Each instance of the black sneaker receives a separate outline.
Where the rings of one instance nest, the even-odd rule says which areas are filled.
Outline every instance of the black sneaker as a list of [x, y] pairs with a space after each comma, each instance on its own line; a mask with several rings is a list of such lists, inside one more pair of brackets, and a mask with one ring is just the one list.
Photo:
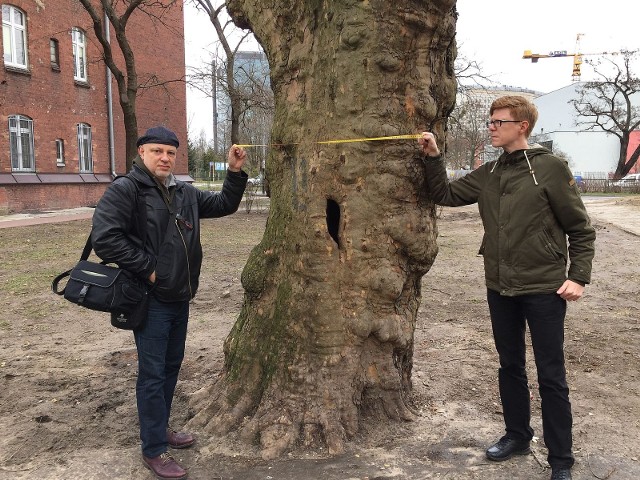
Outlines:
[[489, 460], [496, 461], [505, 461], [515, 455], [525, 455], [531, 453], [530, 445], [530, 441], [520, 441], [504, 436], [496, 443], [486, 450], [486, 456]]
[[571, 472], [570, 468], [566, 467], [560, 467], [556, 468], [552, 468], [552, 471], [551, 480], [571, 480]]

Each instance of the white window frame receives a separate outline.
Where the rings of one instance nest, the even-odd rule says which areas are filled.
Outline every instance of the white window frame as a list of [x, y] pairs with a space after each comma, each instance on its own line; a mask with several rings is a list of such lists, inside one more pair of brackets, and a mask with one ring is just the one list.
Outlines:
[[10, 115], [8, 118], [9, 134], [9, 146], [12, 172], [35, 172], [34, 140], [33, 129], [33, 119], [22, 115]]
[[84, 123], [79, 123], [77, 126], [78, 154], [79, 164], [79, 169], [80, 173], [93, 173], [92, 145], [92, 136], [91, 125]]
[[[11, 5], [2, 5], [3, 51], [5, 65], [17, 68], [28, 69], [28, 50], [26, 30], [26, 14], [23, 10]], [[22, 23], [19, 23], [18, 16], [22, 18]], [[23, 58], [18, 58], [21, 53]], [[19, 47], [23, 49], [19, 53]]]
[[57, 139], [55, 140], [56, 148], [56, 155], [57, 165], [60, 166], [64, 166], [65, 164], [64, 144], [64, 140], [62, 139]]
[[72, 34], [73, 57], [74, 65], [74, 80], [82, 82], [88, 82], [87, 68], [86, 35], [84, 31], [76, 27], [72, 27]]

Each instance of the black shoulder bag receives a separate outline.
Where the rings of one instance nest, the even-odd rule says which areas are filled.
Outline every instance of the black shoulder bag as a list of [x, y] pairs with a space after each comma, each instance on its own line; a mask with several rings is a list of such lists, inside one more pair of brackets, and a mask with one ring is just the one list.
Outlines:
[[[55, 278], [52, 283], [52, 291], [59, 295], [63, 295], [66, 300], [83, 307], [93, 310], [111, 313], [111, 324], [118, 328], [130, 330], [140, 329], [146, 321], [149, 297], [153, 287], [144, 280], [126, 270], [117, 267], [95, 262], [89, 261], [88, 258], [92, 250], [91, 235], [89, 235], [78, 264], [72, 269], [62, 273]], [[143, 248], [146, 241], [146, 219], [138, 218], [139, 223], [145, 227], [140, 229], [144, 238]], [[58, 290], [59, 282], [68, 276], [69, 280], [62, 290]], [[139, 193], [137, 183], [131, 179], [136, 188], [136, 203], [139, 203]]]
[[[141, 327], [146, 317], [150, 288], [144, 280], [123, 269], [103, 263], [98, 263], [87, 260], [92, 250], [90, 234], [79, 261], [75, 267], [57, 276], [52, 283], [52, 291], [59, 295], [63, 295], [66, 300], [83, 307], [93, 310], [111, 313], [112, 323], [116, 327], [134, 330]], [[63, 290], [58, 290], [59, 282], [68, 276], [69, 278]], [[124, 319], [117, 324], [114, 323], [114, 317]]]

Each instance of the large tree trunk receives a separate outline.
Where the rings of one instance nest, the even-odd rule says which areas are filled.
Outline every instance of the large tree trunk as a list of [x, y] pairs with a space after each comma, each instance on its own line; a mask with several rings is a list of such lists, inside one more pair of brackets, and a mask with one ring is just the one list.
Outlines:
[[235, 23], [253, 30], [269, 57], [276, 107], [272, 142], [286, 145], [273, 149], [266, 168], [271, 190], [271, 208], [263, 240], [252, 252], [241, 277], [246, 297], [240, 316], [225, 342], [225, 367], [217, 381], [194, 395], [195, 416], [189, 425], [218, 435], [240, 427], [247, 440], [261, 442], [263, 458], [273, 458], [302, 440], [306, 445], [325, 441], [331, 454], [343, 451], [345, 440], [357, 433], [362, 415], [406, 420], [413, 416], [407, 397], [410, 388], [415, 321], [420, 300], [421, 277], [428, 271], [437, 253], [435, 211], [423, 189], [423, 165], [412, 158], [417, 149], [415, 140], [318, 145], [317, 141], [415, 133], [429, 128], [443, 140], [446, 120], [454, 104], [455, 0], [420, 1], [346, 0], [339, 2], [287, 0], [228, 0]]

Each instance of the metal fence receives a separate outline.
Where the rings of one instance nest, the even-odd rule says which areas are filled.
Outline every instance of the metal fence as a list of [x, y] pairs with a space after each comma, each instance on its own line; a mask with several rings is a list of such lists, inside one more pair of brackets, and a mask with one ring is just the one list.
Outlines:
[[640, 194], [640, 183], [629, 185], [620, 185], [619, 182], [608, 178], [584, 178], [576, 177], [577, 184], [583, 193], [619, 193]]

